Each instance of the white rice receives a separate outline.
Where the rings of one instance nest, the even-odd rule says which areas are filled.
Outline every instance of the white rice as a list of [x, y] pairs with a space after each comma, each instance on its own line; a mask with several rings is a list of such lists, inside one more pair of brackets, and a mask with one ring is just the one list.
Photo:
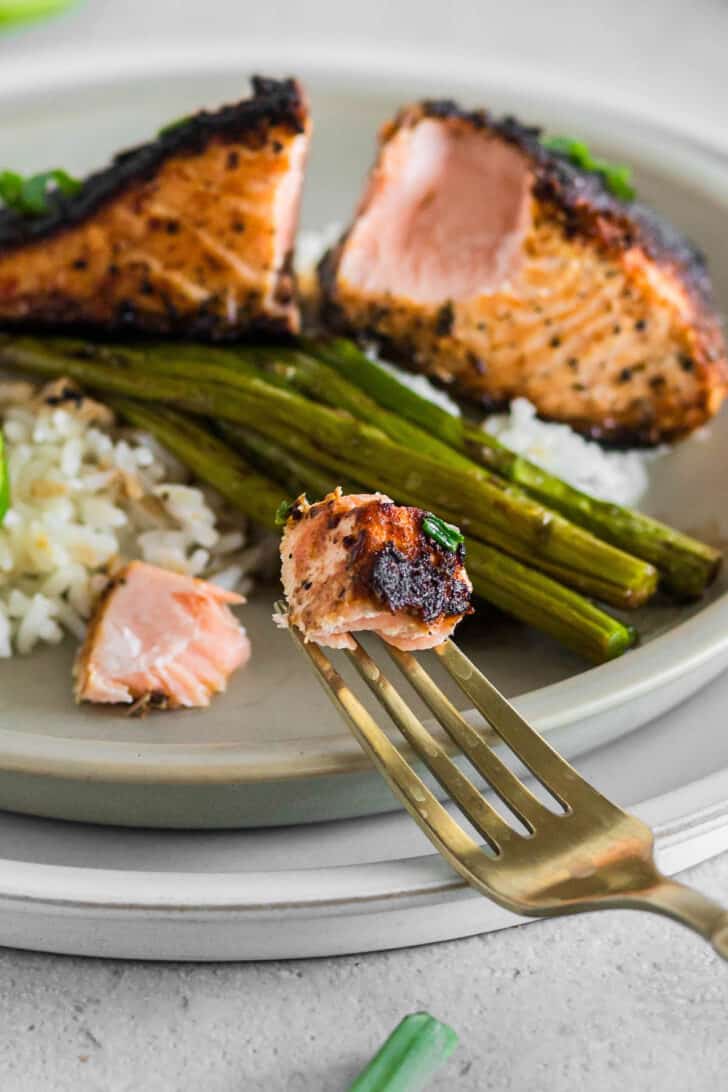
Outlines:
[[601, 499], [624, 505], [634, 506], [646, 492], [649, 482], [646, 464], [662, 452], [628, 451], [611, 451], [603, 449], [598, 443], [587, 440], [564, 424], [544, 422], [538, 419], [535, 407], [525, 398], [517, 398], [511, 404], [509, 413], [490, 416], [484, 423], [484, 428], [499, 439], [508, 448], [525, 457], [584, 492]]
[[[214, 490], [189, 484], [186, 469], [150, 437], [139, 432], [118, 430], [108, 409], [86, 399], [79, 405], [70, 400], [49, 406], [31, 384], [0, 381], [0, 403], [10, 476], [11, 505], [0, 528], [0, 657], [29, 653], [38, 643], [58, 643], [66, 632], [81, 640], [86, 622], [112, 571], [134, 557], [178, 572], [211, 579], [232, 590], [246, 591], [250, 571], [259, 563], [259, 547], [248, 548], [245, 518], [229, 510]], [[63, 381], [49, 389], [55, 393], [63, 389]]]

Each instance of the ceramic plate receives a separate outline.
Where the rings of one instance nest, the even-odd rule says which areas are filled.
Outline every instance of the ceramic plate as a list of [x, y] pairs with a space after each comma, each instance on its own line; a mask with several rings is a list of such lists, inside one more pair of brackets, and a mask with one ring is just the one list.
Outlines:
[[[335, 822], [265, 830], [189, 831], [125, 829], [63, 823], [0, 812], [0, 944], [24, 948], [114, 958], [189, 960], [253, 960], [326, 956], [416, 945], [501, 929], [524, 921], [469, 889], [438, 854], [405, 812]], [[728, 734], [723, 730], [728, 689], [726, 673], [691, 700], [654, 723], [580, 759], [579, 766], [593, 784], [649, 823], [655, 832], [658, 866], [669, 876], [728, 849]], [[675, 943], [687, 940], [675, 925]]]
[[[259, 826], [353, 816], [392, 809], [392, 798], [362, 756], [287, 638], [270, 624], [274, 588], [262, 588], [244, 613], [255, 651], [251, 664], [210, 711], [159, 716], [135, 722], [112, 711], [75, 707], [70, 696], [70, 645], [0, 666], [0, 806], [27, 813], [107, 823], [187, 827]], [[529, 75], [497, 86], [480, 75], [425, 67], [374, 67], [372, 61], [307, 59], [304, 51], [294, 63], [310, 89], [316, 129], [303, 224], [315, 228], [348, 217], [371, 158], [377, 125], [401, 102], [421, 95], [449, 94], [542, 121], [556, 130], [580, 133], [606, 154], [635, 164], [639, 191], [685, 229], [708, 252], [720, 300], [728, 305], [728, 159], [651, 120], [610, 113], [565, 90], [529, 85]], [[481, 666], [566, 753], [574, 755], [633, 730], [688, 696], [728, 665], [728, 601], [723, 580], [701, 604], [682, 611], [664, 603], [638, 614], [642, 646], [618, 661], [591, 670], [550, 641], [486, 610], [460, 630], [462, 644]], [[8, 67], [0, 77], [0, 128], [4, 158], [28, 171], [60, 163], [78, 174], [106, 161], [114, 150], [149, 136], [171, 117], [247, 93], [245, 72], [259, 69], [278, 74], [295, 66], [278, 55], [244, 57], [238, 49], [191, 55], [69, 57], [53, 72]], [[646, 509], [717, 544], [728, 538], [728, 426], [719, 419], [708, 431], [654, 462]]]

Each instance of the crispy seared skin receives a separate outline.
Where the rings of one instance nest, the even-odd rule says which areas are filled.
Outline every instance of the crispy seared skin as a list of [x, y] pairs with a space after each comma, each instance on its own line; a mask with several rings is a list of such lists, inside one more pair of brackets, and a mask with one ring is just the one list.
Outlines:
[[350, 230], [324, 260], [320, 269], [325, 321], [334, 329], [374, 340], [408, 366], [428, 373], [492, 410], [519, 396], [529, 397], [543, 417], [564, 421], [585, 434], [611, 442], [651, 444], [687, 433], [707, 421], [720, 407], [728, 384], [726, 349], [703, 256], [667, 222], [641, 203], [620, 201], [607, 190], [601, 175], [582, 170], [540, 144], [538, 129], [524, 127], [512, 118], [496, 121], [483, 111], [467, 113], [448, 100], [408, 106], [382, 130], [379, 156]]
[[119, 154], [109, 167], [87, 178], [77, 196], [50, 195], [47, 215], [29, 217], [8, 209], [0, 210], [0, 324], [61, 328], [69, 326], [186, 335], [215, 339], [233, 338], [248, 332], [284, 334], [298, 331], [299, 318], [292, 267], [292, 252], [310, 127], [306, 102], [297, 82], [253, 79], [254, 97], [211, 113], [203, 111], [161, 132], [155, 141]]
[[394, 646], [406, 650], [431, 648], [448, 638], [464, 614], [469, 612], [472, 587], [465, 571], [462, 546], [453, 552], [442, 548], [422, 532], [423, 511], [417, 508], [398, 506], [383, 494], [342, 495], [340, 488], [312, 506], [302, 496], [293, 508], [281, 542], [282, 578], [291, 620], [309, 640], [333, 647], [354, 648], [351, 632], [370, 629]]

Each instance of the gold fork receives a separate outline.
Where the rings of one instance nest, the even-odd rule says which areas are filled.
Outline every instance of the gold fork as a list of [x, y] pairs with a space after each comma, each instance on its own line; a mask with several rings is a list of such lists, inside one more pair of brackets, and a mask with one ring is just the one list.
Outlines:
[[295, 643], [309, 657], [321, 682], [347, 721], [353, 733], [395, 793], [437, 849], [469, 884], [511, 911], [524, 915], [546, 916], [610, 908], [643, 909], [672, 917], [711, 941], [717, 953], [728, 960], [728, 910], [698, 892], [659, 873], [654, 861], [652, 832], [644, 823], [620, 809], [585, 781], [521, 716], [451, 640], [435, 649], [440, 661], [500, 738], [551, 795], [560, 809], [558, 814], [545, 805], [494, 751], [485, 734], [470, 725], [412, 655], [387, 646], [389, 655], [473, 767], [527, 829], [524, 835], [508, 823], [452, 760], [443, 746], [424, 726], [359, 642], [347, 656], [413, 749], [489, 847], [489, 853], [455, 821], [353, 693], [318, 644], [306, 643], [298, 629], [289, 627]]

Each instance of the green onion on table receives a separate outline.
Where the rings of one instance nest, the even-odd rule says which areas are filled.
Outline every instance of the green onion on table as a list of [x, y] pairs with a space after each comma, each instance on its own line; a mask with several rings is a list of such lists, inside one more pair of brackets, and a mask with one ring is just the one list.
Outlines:
[[458, 1038], [453, 1029], [426, 1013], [421, 1012], [406, 1016], [394, 1030], [371, 1061], [350, 1086], [348, 1092], [419, 1092], [427, 1087], [436, 1071], [449, 1057], [458, 1046]]

